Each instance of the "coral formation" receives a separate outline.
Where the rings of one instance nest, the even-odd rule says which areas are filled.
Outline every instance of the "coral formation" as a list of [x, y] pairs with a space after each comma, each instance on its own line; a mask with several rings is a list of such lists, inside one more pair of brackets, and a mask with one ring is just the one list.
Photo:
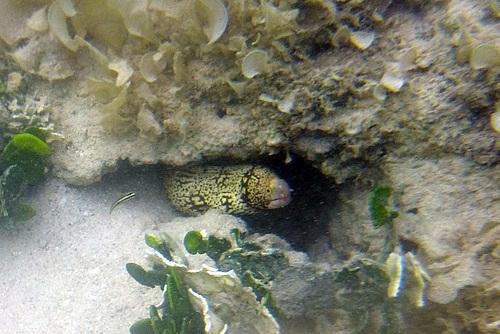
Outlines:
[[146, 243], [156, 251], [148, 256], [153, 268], [147, 271], [139, 265], [132, 263], [127, 264], [127, 270], [135, 280], [144, 285], [152, 287], [159, 286], [163, 292], [163, 300], [158, 308], [161, 309], [161, 318], [155, 306], [150, 307], [150, 319], [139, 320], [131, 328], [131, 333], [157, 333], [156, 327], [161, 328], [162, 333], [256, 333], [264, 334], [279, 333], [279, 327], [275, 319], [271, 316], [266, 307], [257, 300], [251, 289], [243, 285], [233, 271], [221, 271], [203, 264], [200, 270], [187, 265], [186, 255], [175, 244], [175, 240], [163, 233], [160, 237], [146, 235]]
[[[133, 164], [165, 163], [171, 167], [226, 158], [239, 161], [260, 156], [283, 154], [288, 161], [300, 157], [342, 186], [336, 211], [325, 209], [331, 218], [327, 240], [310, 246], [310, 254], [321, 254], [331, 266], [353, 262], [359, 252], [384, 263], [392, 250], [384, 249], [383, 229], [373, 230], [367, 210], [368, 190], [382, 179], [394, 189], [394, 199], [401, 216], [393, 223], [403, 254], [415, 254], [433, 277], [427, 292], [428, 308], [450, 316], [448, 327], [464, 328], [460, 295], [473, 299], [488, 291], [486, 303], [494, 303], [498, 269], [498, 227], [487, 228], [498, 214], [499, 115], [500, 87], [498, 83], [499, 69], [498, 1], [433, 1], [233, 0], [148, 0], [0, 1], [0, 49], [14, 64], [2, 61], [0, 94], [0, 126], [15, 134], [34, 121], [50, 128], [53, 122], [66, 138], [51, 145], [54, 174], [74, 184], [88, 184], [99, 180], [102, 174], [113, 170], [118, 160], [127, 159]], [[498, 321], [484, 311], [469, 315], [477, 326], [470, 330], [486, 332]], [[342, 320], [342, 311], [332, 309], [312, 316], [317, 332], [325, 332], [333, 313]], [[430, 312], [423, 311], [429, 324], [437, 321]], [[318, 292], [310, 285], [312, 297]], [[339, 319], [334, 328], [343, 328]], [[26, 90], [24, 77], [30, 77]]]
[[[140, 265], [128, 264], [126, 269], [140, 283], [150, 287], [165, 284], [164, 275], [176, 276], [186, 290], [191, 290], [206, 300], [203, 313], [217, 330], [226, 324], [228, 332], [269, 333], [277, 332], [278, 328], [273, 317], [286, 324], [291, 319], [313, 319], [330, 309], [343, 310], [355, 330], [398, 332], [403, 328], [397, 304], [385, 293], [389, 282], [388, 268], [384, 263], [360, 256], [347, 262], [336, 268], [329, 268], [311, 263], [305, 254], [293, 251], [285, 241], [273, 235], [251, 235], [233, 228], [229, 237], [227, 231], [221, 235], [221, 229], [218, 233], [189, 231], [184, 238], [187, 253], [174, 246], [177, 252], [165, 251], [165, 246], [172, 247], [178, 238], [146, 236], [148, 245], [157, 251], [148, 257], [153, 263], [153, 270], [145, 270]], [[178, 309], [187, 309], [182, 306], [184, 302], [175, 296], [168, 298], [165, 290], [162, 304], [164, 324], [172, 316], [170, 303], [176, 300]], [[179, 223], [190, 225], [195, 220], [206, 227], [206, 219], [221, 217], [220, 213], [210, 211], [198, 218], [178, 219]], [[140, 325], [150, 326], [155, 320], [151, 319], [140, 321]], [[187, 264], [200, 256], [202, 262], [195, 265]], [[382, 322], [372, 322], [378, 317], [382, 317]], [[214, 267], [208, 269], [207, 264]], [[228, 290], [227, 285], [233, 286]]]
[[[487, 40], [491, 50], [497, 50], [486, 29], [481, 34], [469, 32], [471, 24], [457, 18], [455, 3], [445, 7], [442, 1], [423, 3], [408, 2], [419, 14], [401, 11], [392, 1], [362, 2], [303, 1], [239, 1], [226, 4], [220, 1], [106, 1], [95, 16], [96, 0], [76, 1], [34, 2], [22, 10], [12, 3], [5, 12], [20, 15], [18, 25], [26, 22], [25, 44], [19, 45], [7, 29], [0, 29], [0, 35], [10, 49], [12, 58], [26, 71], [51, 79], [74, 77], [74, 90], [93, 93], [81, 102], [97, 99], [101, 115], [92, 109], [86, 113], [92, 119], [100, 118], [105, 131], [132, 138], [138, 131], [141, 138], [128, 145], [122, 142], [101, 160], [100, 168], [105, 169], [124, 158], [139, 162], [161, 161], [174, 165], [224, 156], [239, 159], [258, 154], [275, 154], [284, 150], [306, 158], [325, 173], [341, 183], [348, 178], [359, 176], [366, 168], [378, 164], [389, 148], [399, 154], [413, 154], [412, 143], [428, 146], [427, 153], [462, 152], [480, 163], [490, 165], [498, 161], [496, 147], [490, 149], [492, 141], [478, 135], [488, 118], [480, 112], [492, 106], [486, 97], [495, 95], [495, 86], [477, 77], [470, 82], [453, 80], [472, 74], [472, 69], [456, 63], [471, 60], [472, 67], [477, 69], [477, 55]], [[65, 165], [55, 167], [55, 172], [75, 183], [94, 182], [100, 171], [89, 171], [88, 180], [79, 179], [82, 172], [64, 156]], [[328, 150], [316, 153], [310, 143], [315, 136], [335, 143]], [[98, 128], [88, 133], [99, 142], [107, 144]], [[444, 41], [456, 39], [457, 60], [450, 53], [453, 47]], [[73, 142], [85, 151], [85, 143], [75, 137]], [[404, 113], [403, 105], [412, 105], [413, 113]], [[472, 127], [465, 120], [477, 117]], [[450, 127], [462, 135], [455, 137], [450, 131]], [[61, 44], [48, 41], [57, 37]], [[404, 24], [416, 27], [410, 32]]]

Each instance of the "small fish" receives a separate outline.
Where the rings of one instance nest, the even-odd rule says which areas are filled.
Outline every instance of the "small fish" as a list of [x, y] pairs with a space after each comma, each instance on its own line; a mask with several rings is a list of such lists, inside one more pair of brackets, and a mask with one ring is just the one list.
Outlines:
[[119, 199], [114, 202], [110, 209], [109, 213], [111, 214], [115, 207], [122, 203], [135, 197], [136, 195], [136, 193], [134, 192], [130, 192], [120, 197]]

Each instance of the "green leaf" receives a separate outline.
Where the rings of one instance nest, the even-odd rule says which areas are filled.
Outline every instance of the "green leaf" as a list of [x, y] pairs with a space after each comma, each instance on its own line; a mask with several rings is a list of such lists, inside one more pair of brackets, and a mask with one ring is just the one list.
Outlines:
[[224, 238], [218, 238], [212, 235], [210, 235], [208, 239], [208, 247], [206, 252], [208, 256], [214, 260], [214, 261], [218, 261], [222, 254], [228, 250], [231, 249], [231, 242], [228, 240]]
[[[182, 283], [182, 278], [178, 273], [176, 267], [162, 264], [154, 264], [152, 270], [147, 271], [137, 264], [129, 263], [126, 266], [129, 273], [135, 280], [144, 285], [152, 287], [156, 285], [160, 287], [163, 292], [163, 299], [160, 313], [155, 306], [150, 306], [149, 311], [150, 321], [142, 320], [133, 325], [130, 330], [132, 334], [200, 334], [205, 333], [205, 325], [203, 316], [194, 309], [187, 293], [187, 287]], [[165, 234], [158, 238], [146, 234], [146, 243], [151, 247], [158, 251], [162, 251], [170, 254], [170, 247], [175, 245], [172, 239]]]
[[155, 306], [151, 305], [149, 309], [149, 314], [151, 319], [151, 323], [154, 334], [162, 334], [163, 332], [163, 324], [158, 312], [157, 308]]
[[14, 201], [19, 197], [26, 186], [26, 179], [25, 174], [22, 169], [18, 165], [10, 166], [4, 171], [0, 180], [0, 186], [2, 189], [3, 194], [6, 201]]
[[154, 334], [154, 331], [152, 326], [151, 319], [143, 319], [136, 322], [131, 326], [129, 330], [131, 334]]
[[188, 334], [187, 329], [188, 331], [188, 318], [183, 318], [182, 324], [181, 325], [180, 334]]
[[47, 155], [51, 152], [48, 146], [43, 140], [30, 133], [22, 133], [17, 135], [12, 138], [11, 142], [16, 146], [21, 149], [28, 150], [33, 152], [39, 155]]
[[176, 331], [177, 326], [175, 321], [172, 319], [171, 318], [168, 322], [168, 328], [164, 331], [169, 334], [177, 334], [177, 329]]
[[194, 255], [198, 253], [202, 254], [205, 253], [206, 249], [206, 242], [207, 241], [203, 240], [203, 236], [200, 232], [196, 231], [189, 231], [185, 236], [184, 240], [184, 244], [186, 249], [190, 254]]
[[34, 126], [30, 126], [26, 128], [25, 128], [23, 132], [31, 134], [38, 138], [44, 142], [46, 142], [46, 138], [44, 132], [38, 127]]
[[174, 316], [174, 318], [177, 314], [177, 308], [178, 302], [176, 291], [176, 289], [173, 283], [173, 279], [172, 276], [168, 276], [167, 279], [167, 296], [170, 314]]
[[155, 249], [161, 247], [162, 243], [161, 242], [157, 237], [147, 234], [146, 234], [145, 238], [146, 242], [146, 245], [150, 247]]
[[127, 263], [126, 265], [126, 269], [129, 274], [139, 283], [146, 286], [153, 288], [155, 287], [155, 284], [154, 284], [149, 276], [149, 273], [143, 269], [140, 265], [133, 263]]
[[29, 183], [34, 183], [42, 178], [45, 172], [45, 165], [42, 158], [40, 156], [29, 150], [20, 148], [18, 147], [11, 141], [5, 148], [2, 154], [2, 163], [7, 166], [17, 165], [24, 171], [26, 178]]
[[[168, 267], [168, 270], [172, 278], [174, 283], [175, 283], [175, 287], [180, 294], [183, 294], [183, 286], [182, 286], [178, 275], [177, 274], [177, 273], [173, 267]], [[169, 287], [172, 288], [174, 287]]]
[[12, 209], [9, 214], [12, 215], [15, 221], [26, 221], [32, 218], [36, 215], [36, 210], [32, 207], [30, 205], [21, 203], [17, 203]]
[[176, 243], [168, 234], [162, 233], [160, 237], [155, 237], [150, 235], [146, 235], [146, 243], [156, 251], [166, 258], [167, 260], [185, 264], [186, 262], [185, 256]]
[[382, 185], [383, 186], [378, 186], [372, 190], [370, 194], [368, 206], [370, 215], [374, 228], [378, 228], [391, 221], [397, 216], [397, 212], [390, 211], [388, 206], [389, 204], [389, 199], [391, 195], [391, 191], [390, 187]]

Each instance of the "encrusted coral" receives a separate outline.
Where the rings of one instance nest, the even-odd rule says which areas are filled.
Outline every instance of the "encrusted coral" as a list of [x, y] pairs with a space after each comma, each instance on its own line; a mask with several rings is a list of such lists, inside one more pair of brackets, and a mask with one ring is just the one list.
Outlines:
[[[445, 9], [441, 0], [426, 4], [407, 1], [426, 18], [427, 25], [420, 25], [411, 13], [397, 12], [398, 6], [390, 1], [346, 1], [310, 0], [298, 2], [290, 0], [234, 1], [206, 0], [160, 1], [131, 1], [59, 0], [31, 3], [24, 43], [18, 46], [17, 41], [0, 28], [0, 34], [12, 49], [12, 57], [27, 71], [52, 79], [75, 76], [88, 82], [88, 89], [95, 93], [101, 89], [111, 93], [104, 102], [100, 93], [95, 94], [103, 111], [102, 126], [118, 135], [139, 133], [150, 145], [156, 159], [172, 164], [182, 164], [205, 157], [214, 158], [222, 154], [235, 158], [266, 153], [291, 152], [307, 158], [325, 173], [340, 183], [379, 163], [388, 150], [412, 151], [410, 143], [419, 142], [428, 146], [427, 152], [464, 152], [480, 163], [491, 164], [498, 160], [488, 140], [475, 134], [490, 120], [480, 116], [472, 128], [463, 124], [469, 115], [467, 110], [459, 108], [453, 115], [444, 111], [457, 108], [453, 101], [463, 101], [473, 109], [492, 108], [485, 99], [497, 90], [487, 82], [481, 82], [472, 93], [468, 88], [470, 83], [443, 84], [444, 79], [465, 76], [470, 69], [461, 67], [446, 50], [453, 50], [444, 41], [462, 32], [463, 36], [457, 60], [468, 60], [472, 52], [471, 41], [478, 38], [470, 34], [467, 25], [453, 18], [441, 20]], [[310, 146], [316, 136], [334, 144], [324, 152]], [[41, 44], [56, 36], [62, 47], [39, 48]], [[413, 33], [402, 29], [402, 21], [413, 24], [416, 28]], [[456, 127], [462, 135], [456, 139], [449, 126]], [[414, 113], [405, 113], [404, 105], [414, 105]], [[223, 135], [217, 125], [230, 130]], [[259, 61], [248, 64], [257, 54]], [[11, 3], [9, 10], [17, 10], [16, 5]], [[441, 101], [430, 107], [428, 101]], [[172, 155], [183, 156], [174, 161]], [[75, 74], [77, 67], [85, 68]], [[207, 127], [213, 132], [205, 135]]]
[[[360, 191], [352, 185], [369, 184], [387, 176], [397, 192], [407, 195], [400, 202], [403, 225], [398, 235], [422, 250], [419, 256], [434, 277], [428, 291], [429, 304], [455, 302], [466, 284], [474, 284], [472, 296], [478, 296], [485, 287], [477, 272], [466, 271], [469, 264], [484, 268], [472, 260], [478, 253], [488, 266], [495, 261], [497, 244], [491, 241], [486, 252], [477, 230], [482, 225], [499, 211], [493, 205], [498, 192], [492, 179], [500, 161], [496, 104], [500, 99], [498, 52], [498, 1], [425, 1], [233, 0], [163, 0], [49, 1], [1, 1], [0, 13], [11, 16], [12, 27], [0, 20], [2, 47], [23, 71], [29, 72], [43, 102], [49, 96], [56, 120], [65, 127], [69, 140], [54, 148], [54, 172], [76, 184], [87, 184], [98, 180], [122, 158], [137, 164], [165, 163], [175, 165], [229, 157], [236, 160], [281, 153], [289, 160], [299, 156], [344, 187], [339, 205], [344, 217], [333, 215], [329, 242], [338, 246], [327, 255], [343, 260], [361, 251], [377, 256], [382, 248], [379, 236], [366, 232], [358, 216], [350, 216], [349, 204], [358, 200]], [[31, 117], [20, 100], [11, 99], [2, 114]], [[452, 222], [442, 213], [457, 214], [437, 207], [436, 195], [461, 212]], [[463, 188], [464, 182], [468, 186], [452, 201], [439, 185]], [[419, 174], [418, 187], [406, 179], [415, 177], [415, 170], [436, 162], [437, 166]], [[455, 180], [445, 180], [445, 169], [459, 162], [468, 167], [454, 169]], [[422, 191], [415, 190], [434, 174], [442, 176]], [[460, 173], [465, 170], [472, 174], [484, 173], [479, 184]], [[261, 55], [248, 71], [245, 61]], [[497, 319], [487, 319], [484, 323], [493, 327]], [[412, 166], [395, 167], [395, 160]], [[476, 210], [469, 215], [468, 200]], [[470, 193], [480, 197], [472, 203]], [[353, 198], [345, 197], [350, 188]], [[98, 127], [95, 114], [102, 119]], [[472, 161], [482, 166], [469, 167]]]

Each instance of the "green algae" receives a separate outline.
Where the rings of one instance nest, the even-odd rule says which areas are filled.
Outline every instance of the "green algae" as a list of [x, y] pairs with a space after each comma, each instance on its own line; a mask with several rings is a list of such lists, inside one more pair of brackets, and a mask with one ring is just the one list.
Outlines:
[[10, 166], [14, 165], [20, 167], [24, 174], [26, 180], [31, 184], [35, 183], [43, 177], [45, 173], [45, 164], [42, 158], [38, 155], [29, 150], [21, 149], [16, 146], [9, 143], [6, 147], [2, 155], [2, 165]]
[[[241, 280], [232, 272], [224, 272], [204, 265], [202, 269], [191, 269], [187, 266], [164, 257], [158, 250], [170, 244], [173, 240], [164, 233], [159, 236], [146, 236], [147, 242], [155, 246], [153, 254], [147, 256], [153, 269], [147, 270], [136, 264], [127, 264], [127, 269], [138, 282], [147, 286], [159, 286], [162, 291], [162, 300], [158, 306], [150, 306], [149, 318], [140, 320], [134, 323], [130, 329], [131, 334], [171, 334], [188, 333], [193, 334], [209, 332], [224, 333], [230, 328], [235, 332], [241, 332], [245, 328], [254, 328], [243, 332], [278, 334], [278, 325], [275, 320], [251, 290], [242, 285]], [[217, 248], [223, 245], [224, 250], [232, 244], [231, 240], [224, 238], [216, 238], [209, 242], [210, 236], [204, 239], [207, 243], [213, 243], [213, 247]], [[179, 258], [178, 249], [170, 248], [166, 252], [170, 258]], [[269, 303], [270, 297], [266, 295], [264, 302]], [[197, 233], [190, 233], [198, 239]], [[225, 239], [229, 245], [224, 242], [219, 241]]]
[[170, 238], [166, 233], [162, 233], [159, 237], [147, 234], [145, 237], [145, 241], [147, 245], [156, 251], [163, 256], [167, 260], [176, 262], [184, 265], [188, 262], [185, 257], [175, 241]]
[[3, 150], [0, 157], [0, 170], [2, 174], [0, 178], [0, 215], [6, 217], [12, 214], [13, 218], [17, 221], [30, 219], [34, 216], [35, 210], [25, 205], [17, 204], [17, 200], [22, 194], [28, 185], [37, 183], [44, 177], [46, 168], [45, 157], [50, 153], [50, 149], [46, 143], [45, 135], [38, 127], [27, 127], [25, 131], [12, 137]]
[[[134, 263], [126, 263], [126, 271], [140, 284], [152, 288], [159, 287], [163, 292], [163, 300], [160, 306], [157, 307], [152, 305], [149, 308], [149, 318], [136, 321], [130, 328], [130, 333], [135, 334], [171, 334], [204, 333], [205, 326], [202, 315], [195, 310], [188, 297], [187, 291], [189, 287], [182, 282], [174, 267], [159, 264], [155, 264], [151, 270], [146, 270], [139, 265]], [[150, 247], [157, 251], [168, 259], [177, 258], [174, 254], [175, 250], [169, 247], [169, 239], [147, 235], [146, 242]]]
[[26, 187], [27, 183], [22, 170], [18, 165], [14, 165], [6, 168], [3, 172], [0, 178], [0, 217], [5, 217], [9, 216], [9, 212]]
[[37, 154], [42, 156], [50, 154], [50, 150], [47, 144], [41, 139], [34, 135], [30, 133], [23, 133], [16, 135], [12, 138], [11, 143], [20, 149], [30, 151]]
[[369, 199], [368, 207], [373, 226], [376, 229], [390, 222], [399, 215], [397, 211], [391, 211], [389, 208], [389, 199], [391, 195], [391, 188], [385, 185], [381, 185], [376, 187], [371, 191]]
[[196, 231], [191, 231], [186, 234], [184, 241], [184, 245], [186, 249], [189, 253], [193, 255], [200, 254], [206, 254], [212, 259], [217, 262], [222, 255], [231, 248], [231, 241], [225, 238], [219, 238], [212, 235], [208, 236], [208, 238], [204, 238], [200, 232]]
[[256, 242], [245, 240], [246, 235], [241, 233], [238, 229], [231, 230], [231, 237], [235, 239], [236, 247], [232, 247], [232, 241], [226, 238], [220, 238], [210, 234], [206, 239], [197, 231], [191, 231], [187, 233], [184, 239], [184, 245], [187, 251], [193, 254], [205, 254], [215, 261], [218, 269], [225, 272], [233, 270], [241, 281], [243, 285], [251, 288], [259, 301], [269, 296], [270, 290], [270, 283], [280, 272], [286, 268], [289, 264], [283, 250], [276, 248], [264, 248]]
[[129, 274], [135, 280], [142, 285], [147, 286], [153, 288], [156, 286], [155, 282], [145, 269], [143, 269], [140, 265], [133, 263], [127, 263], [126, 265], [126, 269]]
[[21, 203], [17, 203], [12, 209], [12, 210], [11, 214], [14, 219], [14, 221], [25, 221], [29, 220], [35, 216], [36, 214], [36, 210], [31, 206], [27, 204]]
[[202, 254], [206, 252], [207, 245], [207, 241], [203, 240], [203, 236], [200, 232], [196, 231], [191, 231], [186, 234], [186, 235], [184, 239], [184, 243], [185, 247], [188, 252], [189, 253], [193, 255], [198, 254]]
[[46, 137], [44, 132], [39, 127], [33, 126], [27, 126], [29, 127], [25, 128], [23, 132], [29, 134], [30, 134], [36, 137], [45, 143], [46, 143]]

